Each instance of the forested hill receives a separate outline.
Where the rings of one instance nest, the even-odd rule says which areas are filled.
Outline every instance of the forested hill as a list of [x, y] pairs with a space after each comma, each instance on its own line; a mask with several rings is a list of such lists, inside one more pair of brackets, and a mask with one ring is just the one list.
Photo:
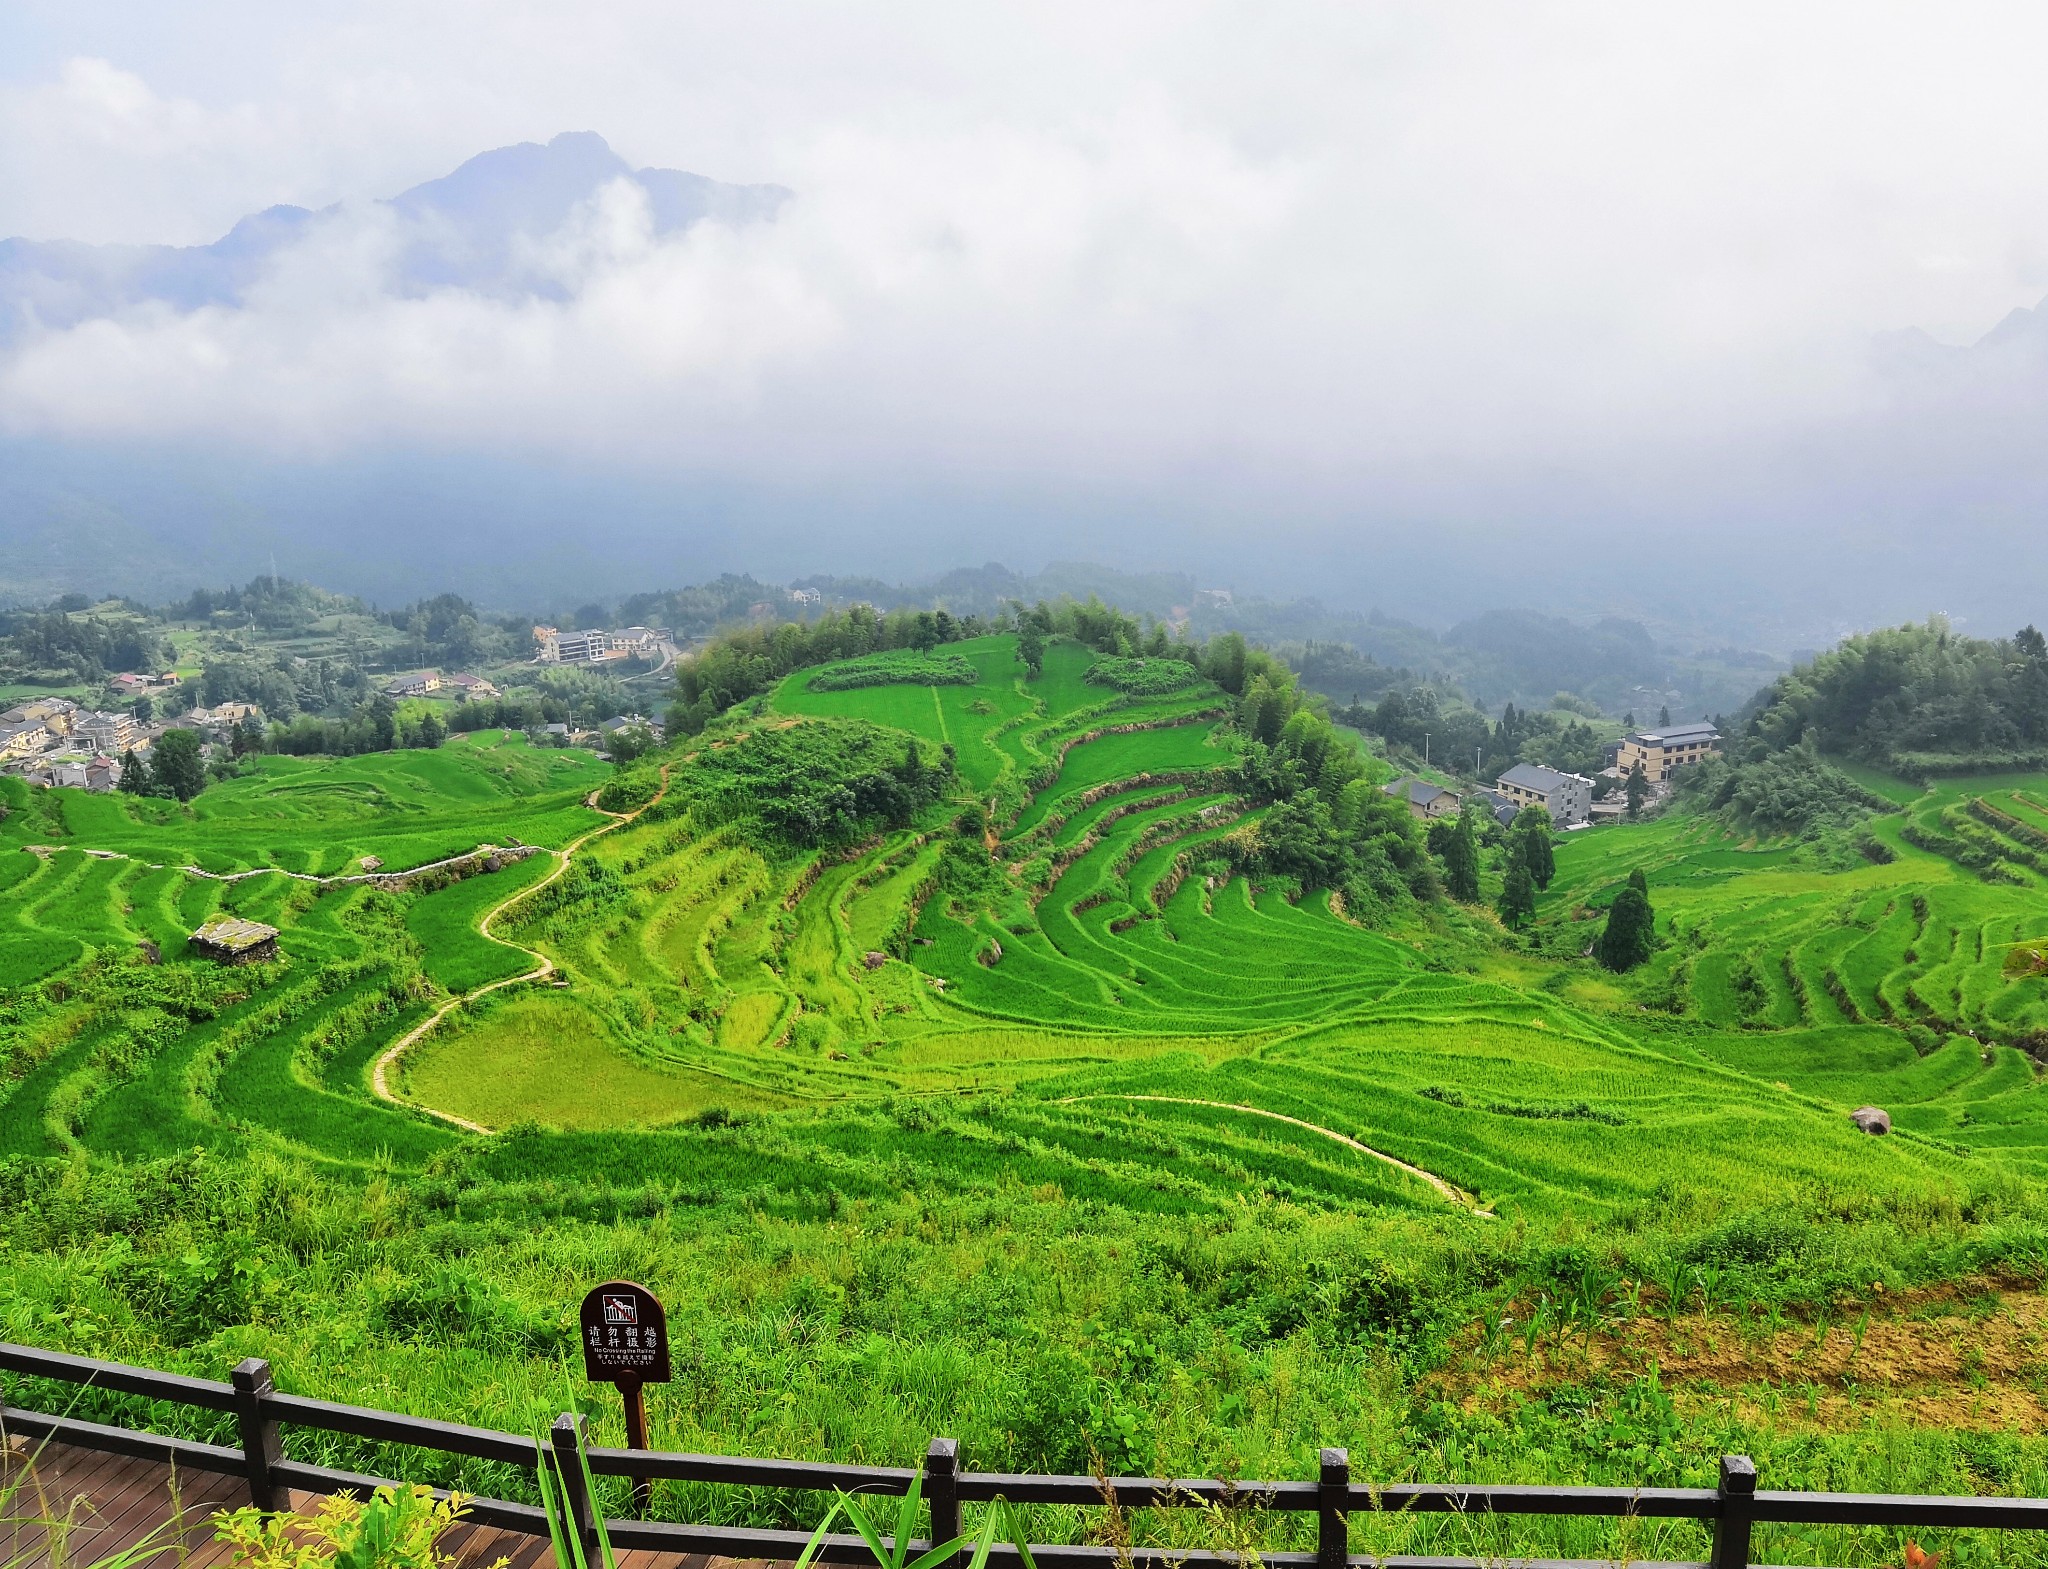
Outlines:
[[2048, 765], [2048, 639], [2031, 625], [2007, 639], [1985, 640], [1960, 636], [1938, 616], [1925, 623], [1860, 634], [1777, 679], [1744, 710], [1751, 757], [1783, 752], [1809, 742], [1821, 751], [1914, 776]]

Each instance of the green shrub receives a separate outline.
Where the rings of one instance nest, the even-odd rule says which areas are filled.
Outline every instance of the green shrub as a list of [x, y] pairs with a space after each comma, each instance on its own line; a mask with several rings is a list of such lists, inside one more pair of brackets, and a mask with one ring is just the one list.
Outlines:
[[936, 686], [977, 684], [978, 672], [969, 660], [955, 651], [923, 652], [913, 649], [896, 649], [826, 665], [808, 680], [810, 691], [835, 691], [896, 684]]
[[1086, 671], [1085, 680], [1090, 683], [1109, 687], [1133, 696], [1161, 696], [1184, 690], [1201, 682], [1203, 678], [1198, 670], [1180, 660], [1172, 658], [1135, 658], [1103, 657], [1095, 661]]

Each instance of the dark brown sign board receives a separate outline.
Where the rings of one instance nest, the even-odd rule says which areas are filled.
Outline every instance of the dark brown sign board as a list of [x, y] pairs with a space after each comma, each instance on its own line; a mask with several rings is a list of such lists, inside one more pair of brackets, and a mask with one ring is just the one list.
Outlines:
[[579, 1324], [588, 1380], [627, 1385], [668, 1382], [672, 1376], [664, 1306], [645, 1287], [630, 1281], [610, 1281], [595, 1288], [583, 1299]]

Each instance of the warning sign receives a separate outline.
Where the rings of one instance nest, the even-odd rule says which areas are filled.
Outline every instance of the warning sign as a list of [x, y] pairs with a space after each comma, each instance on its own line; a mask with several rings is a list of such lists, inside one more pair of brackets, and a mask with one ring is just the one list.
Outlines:
[[633, 1282], [613, 1281], [596, 1287], [585, 1297], [580, 1314], [580, 1329], [588, 1380], [636, 1384], [668, 1382], [671, 1376], [665, 1310], [648, 1289]]

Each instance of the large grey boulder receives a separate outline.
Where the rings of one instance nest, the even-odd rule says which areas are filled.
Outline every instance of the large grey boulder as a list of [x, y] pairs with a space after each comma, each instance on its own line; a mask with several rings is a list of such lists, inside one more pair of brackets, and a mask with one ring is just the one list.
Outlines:
[[1887, 1112], [1874, 1106], [1863, 1106], [1850, 1113], [1851, 1120], [1865, 1133], [1873, 1135], [1887, 1135], [1891, 1130], [1891, 1120]]

